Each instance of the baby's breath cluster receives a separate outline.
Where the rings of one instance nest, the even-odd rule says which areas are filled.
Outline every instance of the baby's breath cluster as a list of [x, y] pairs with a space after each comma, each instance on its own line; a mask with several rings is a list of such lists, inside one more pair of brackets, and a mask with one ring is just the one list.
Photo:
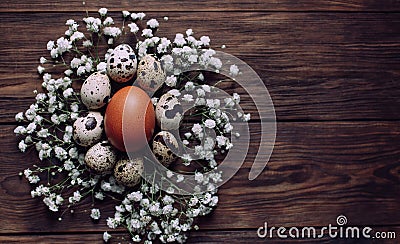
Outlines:
[[[160, 23], [155, 19], [145, 20], [146, 14], [122, 11], [122, 23], [118, 26], [105, 8], [101, 8], [95, 16], [86, 15], [81, 22], [71, 19], [66, 21], [66, 30], [63, 36], [48, 42], [46, 47], [49, 52], [49, 57], [40, 57], [38, 71], [41, 76], [42, 91], [34, 91], [36, 98], [26, 111], [18, 113], [14, 118], [20, 123], [13, 132], [21, 138], [18, 147], [22, 153], [32, 149], [37, 151], [40, 162], [20, 173], [35, 187], [31, 192], [32, 197], [41, 197], [50, 211], [61, 212], [60, 217], [88, 197], [92, 199], [94, 205], [110, 196], [120, 201], [115, 207], [115, 213], [113, 217], [102, 216], [100, 207], [91, 208], [90, 217], [94, 220], [107, 217], [107, 225], [112, 229], [124, 225], [131, 235], [132, 241], [148, 243], [157, 240], [163, 243], [172, 242], [184, 243], [187, 239], [187, 232], [198, 227], [194, 222], [197, 217], [209, 214], [218, 204], [217, 186], [222, 180], [222, 173], [218, 171], [218, 162], [217, 155], [222, 155], [233, 147], [230, 136], [239, 136], [230, 120], [248, 121], [251, 116], [236, 109], [240, 101], [240, 96], [236, 93], [222, 99], [216, 86], [208, 84], [203, 73], [197, 72], [195, 76], [188, 76], [181, 73], [194, 64], [204, 68], [211, 67], [217, 72], [225, 65], [219, 58], [215, 57], [216, 52], [210, 48], [210, 39], [207, 35], [196, 38], [192, 29], [188, 29], [184, 34], [178, 32], [173, 39], [156, 36]], [[199, 120], [187, 128], [183, 135], [182, 147], [186, 150], [180, 160], [184, 166], [202, 165], [191, 173], [197, 184], [193, 186], [196, 193], [189, 195], [179, 195], [177, 185], [183, 181], [184, 177], [171, 169], [157, 182], [149, 182], [143, 179], [139, 187], [129, 188], [119, 184], [113, 175], [94, 174], [85, 163], [86, 148], [76, 143], [73, 138], [73, 125], [79, 116], [88, 112], [81, 99], [79, 91], [74, 88], [73, 83], [82, 84], [86, 78], [95, 72], [107, 73], [107, 60], [120, 37], [132, 36], [134, 41], [130, 44], [140, 59], [149, 54], [159, 58], [167, 74], [163, 89], [177, 98], [182, 105], [197, 107], [190, 115]], [[229, 72], [233, 77], [241, 73], [235, 64], [229, 64]], [[106, 231], [103, 236], [106, 243], [112, 236]], [[159, 101], [158, 95], [152, 98], [154, 106]], [[216, 132], [215, 136], [209, 136], [210, 129]], [[167, 184], [167, 190], [160, 189]], [[213, 173], [207, 174], [212, 169]]]

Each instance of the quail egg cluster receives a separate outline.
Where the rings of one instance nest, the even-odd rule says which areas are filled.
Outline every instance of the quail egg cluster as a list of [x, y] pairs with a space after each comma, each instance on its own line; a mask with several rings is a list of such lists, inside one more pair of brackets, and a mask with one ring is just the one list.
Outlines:
[[[147, 55], [138, 60], [133, 48], [126, 44], [120, 44], [107, 57], [106, 72], [96, 72], [90, 75], [82, 84], [80, 94], [82, 102], [87, 108], [88, 112], [80, 116], [73, 124], [73, 138], [77, 144], [87, 149], [85, 156], [85, 162], [87, 167], [91, 172], [102, 175], [109, 174], [113, 174], [118, 183], [122, 184], [129, 187], [133, 187], [140, 183], [142, 174], [144, 169], [144, 160], [141, 156], [133, 159], [128, 158], [109, 143], [107, 136], [104, 132], [104, 114], [105, 108], [112, 97], [112, 81], [119, 83], [125, 83], [133, 80], [136, 74], [137, 80], [133, 83], [149, 94], [153, 94], [164, 84], [166, 77], [166, 73], [161, 62], [151, 55]], [[164, 94], [159, 100], [155, 109], [157, 123], [162, 130], [155, 135], [151, 143], [152, 149], [155, 156], [161, 164], [167, 167], [176, 159], [176, 155], [179, 150], [179, 144], [174, 134], [169, 131], [178, 129], [183, 115], [182, 107], [177, 98], [170, 94]]]

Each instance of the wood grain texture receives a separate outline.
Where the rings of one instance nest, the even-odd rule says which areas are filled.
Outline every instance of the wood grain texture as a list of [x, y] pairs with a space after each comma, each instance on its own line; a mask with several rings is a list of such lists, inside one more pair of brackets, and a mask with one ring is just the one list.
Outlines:
[[176, 0], [160, 2], [155, 0], [143, 0], [137, 1], [119, 0], [115, 1], [109, 0], [89, 0], [85, 1], [85, 7], [82, 0], [74, 0], [68, 1], [56, 0], [49, 2], [42, 0], [39, 1], [31, 0], [26, 1], [22, 0], [5, 0], [0, 3], [0, 11], [13, 12], [49, 11], [56, 12], [87, 10], [92, 11], [96, 11], [101, 7], [106, 7], [110, 10], [115, 11], [129, 10], [136, 11], [183, 11], [187, 12], [208, 11], [303, 11], [398, 11], [400, 8], [400, 2], [397, 0], [387, 0], [383, 1], [375, 0], [352, 0], [344, 1], [326, 0], [328, 1], [318, 0], [259, 0], [255, 1], [247, 0], [216, 1], [217, 0], [205, 1], [180, 1]]
[[[355, 239], [332, 239], [328, 238], [328, 233], [324, 238], [312, 239], [307, 238], [295, 240], [279, 238], [275, 236], [272, 238], [261, 238], [257, 237], [257, 229], [251, 229], [252, 230], [229, 231], [231, 230], [207, 231], [200, 230], [191, 232], [189, 236], [188, 243], [208, 243], [212, 244], [217, 243], [279, 243], [288, 243], [288, 241], [300, 243], [347, 243], [355, 243]], [[27, 234], [14, 236], [0, 235], [0, 243], [41, 243], [64, 244], [67, 239], [69, 243], [73, 244], [84, 243], [103, 243], [101, 231], [98, 233], [80, 233], [79, 235], [65, 234], [57, 234], [59, 235], [49, 234], [29, 235]], [[116, 232], [109, 232], [112, 236], [109, 242], [110, 244], [121, 243], [131, 243], [126, 233]], [[380, 232], [386, 232], [393, 231], [399, 234], [400, 230], [400, 227], [386, 226], [373, 227], [373, 233]], [[369, 240], [361, 238], [358, 242], [373, 243], [397, 243], [392, 239], [369, 239]]]
[[[162, 22], [159, 34], [172, 38], [175, 32], [184, 32], [186, 26], [191, 26], [197, 35], [211, 35], [216, 48], [226, 43], [227, 48], [223, 50], [240, 58], [249, 64], [260, 76], [267, 86], [274, 103], [278, 120], [372, 120], [399, 119], [400, 115], [397, 111], [400, 104], [400, 85], [397, 81], [400, 75], [400, 15], [396, 13], [389, 14], [371, 13], [367, 14], [323, 13], [241, 13], [235, 12], [221, 13], [205, 13], [206, 17], [190, 13], [157, 13], [148, 13], [153, 17], [171, 16], [167, 23]], [[57, 38], [63, 33], [64, 23], [67, 18], [82, 18], [82, 14], [72, 13], [2, 13], [0, 17], [0, 25], [2, 29], [2, 47], [0, 51], [0, 78], [1, 86], [0, 123], [12, 122], [14, 114], [25, 109], [32, 100], [32, 90], [40, 88], [40, 78], [36, 73], [39, 57], [46, 55], [45, 46], [48, 40]], [[254, 105], [249, 97], [244, 96], [242, 105], [245, 110], [252, 113], [254, 120], [258, 118]], [[245, 94], [243, 90], [231, 84], [225, 87], [227, 91]], [[203, 23], [204, 17], [209, 19], [207, 27]]]
[[[275, 226], [323, 226], [336, 221], [336, 217], [341, 214], [346, 215], [352, 225], [400, 225], [400, 215], [397, 211], [400, 207], [400, 151], [398, 146], [400, 142], [400, 129], [395, 122], [320, 122], [298, 123], [288, 122], [278, 124], [278, 131], [276, 145], [271, 159], [263, 173], [254, 181], [248, 181], [248, 173], [256, 154], [261, 131], [257, 124], [251, 124], [252, 141], [246, 162], [234, 177], [220, 189], [220, 204], [212, 215], [200, 220], [201, 229], [229, 229], [256, 228], [266, 221]], [[0, 126], [0, 140], [2, 144], [0, 172], [0, 215], [3, 219], [0, 223], [0, 233], [37, 232], [70, 232], [95, 231], [105, 226], [105, 217], [113, 215], [112, 201], [102, 206], [102, 218], [99, 225], [94, 224], [83, 210], [90, 208], [90, 202], [86, 202], [81, 206], [76, 207], [74, 215], [66, 214], [62, 222], [58, 224], [57, 215], [49, 213], [39, 199], [32, 199], [29, 194], [30, 186], [16, 174], [36, 161], [37, 157], [33, 151], [25, 155], [18, 152], [16, 137], [10, 136], [13, 126]]]
[[[280, 238], [261, 239], [256, 236], [256, 229], [268, 220], [268, 226], [313, 226], [317, 228], [336, 223], [336, 217], [343, 213], [348, 219], [348, 226], [371, 226], [376, 231], [396, 231], [398, 240], [400, 229], [400, 129], [399, 125], [400, 83], [400, 0], [350, 0], [346, 1], [328, 0], [289, 0], [171, 1], [88, 0], [84, 7], [81, 0], [62, 1], [28, 0], [2, 0], [0, 6], [0, 243], [102, 243], [102, 231], [110, 231], [105, 224], [107, 217], [113, 215], [113, 201], [95, 205], [103, 211], [99, 223], [95, 223], [89, 218], [90, 200], [74, 208], [75, 214], [65, 213], [62, 223], [57, 220], [58, 215], [50, 213], [39, 199], [31, 199], [30, 194], [31, 186], [17, 173], [39, 161], [35, 152], [20, 153], [17, 148], [18, 139], [13, 134], [15, 113], [25, 110], [34, 100], [32, 91], [40, 88], [40, 77], [35, 73], [39, 57], [46, 55], [45, 46], [48, 40], [57, 38], [64, 33], [66, 18], [82, 19], [86, 9], [95, 15], [99, 7], [107, 7], [114, 20], [121, 19], [121, 10], [145, 11], [149, 18], [155, 17], [161, 20], [159, 34], [171, 38], [178, 32], [184, 33], [187, 27], [193, 28], [196, 36], [209, 35], [215, 48], [237, 56], [254, 68], [264, 81], [274, 102], [278, 121], [276, 145], [267, 167], [255, 181], [248, 181], [247, 176], [257, 151], [257, 146], [262, 134], [254, 104], [242, 88], [232, 83], [224, 83], [221, 87], [229, 93], [236, 92], [242, 94], [242, 108], [252, 113], [251, 134], [251, 146], [244, 164], [235, 176], [219, 191], [220, 203], [214, 213], [198, 221], [202, 230], [191, 232], [189, 243], [288, 243]], [[322, 238], [317, 240], [301, 239], [289, 241], [303, 243], [395, 243], [399, 241], [377, 239], [367, 240]], [[112, 232], [114, 238], [110, 243], [128, 243], [126, 231], [122, 228]], [[161, 19], [165, 16], [169, 17], [168, 23]], [[224, 44], [228, 47], [222, 50], [218, 47]]]

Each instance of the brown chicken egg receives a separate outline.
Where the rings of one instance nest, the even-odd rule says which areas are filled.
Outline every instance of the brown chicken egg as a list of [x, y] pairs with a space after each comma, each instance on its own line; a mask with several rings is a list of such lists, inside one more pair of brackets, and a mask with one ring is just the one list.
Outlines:
[[154, 131], [155, 123], [155, 112], [149, 96], [140, 88], [133, 86], [128, 86], [121, 89], [113, 95], [107, 107], [104, 120], [105, 130], [107, 136], [110, 143], [120, 151], [135, 152], [143, 148], [150, 139]]

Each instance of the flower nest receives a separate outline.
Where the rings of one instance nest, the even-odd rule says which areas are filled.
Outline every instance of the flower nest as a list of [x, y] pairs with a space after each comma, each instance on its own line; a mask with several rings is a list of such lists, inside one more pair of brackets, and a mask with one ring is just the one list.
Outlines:
[[[17, 113], [16, 120], [21, 123], [14, 131], [21, 139], [18, 146], [22, 153], [31, 148], [37, 151], [40, 162], [21, 172], [33, 187], [31, 197], [41, 197], [50, 211], [60, 212], [59, 219], [86, 199], [93, 201], [90, 218], [97, 220], [101, 218], [100, 207], [107, 201], [115, 204], [115, 214], [105, 218], [109, 228], [125, 227], [131, 235], [132, 241], [149, 243], [157, 239], [162, 242], [186, 242], [188, 231], [199, 228], [194, 222], [197, 217], [209, 214], [218, 204], [217, 190], [223, 174], [218, 171], [219, 162], [233, 145], [230, 138], [241, 136], [234, 130], [231, 119], [249, 121], [250, 115], [236, 109], [240, 101], [239, 94], [221, 98], [217, 86], [221, 81], [203, 71], [184, 71], [186, 67], [194, 64], [217, 71], [225, 64], [214, 56], [215, 52], [210, 46], [210, 38], [206, 36], [196, 39], [191, 28], [184, 34], [176, 34], [174, 40], [155, 35], [160, 23], [155, 19], [145, 20], [146, 14], [123, 11], [121, 25], [117, 26], [112, 17], [108, 16], [107, 9], [101, 8], [94, 18], [87, 14], [82, 23], [70, 19], [66, 21], [67, 29], [63, 36], [46, 44], [50, 57], [41, 57], [38, 71], [42, 79], [42, 91], [34, 91], [37, 100], [24, 112]], [[108, 110], [114, 96], [122, 89], [134, 86], [145, 92], [151, 101], [150, 106], [155, 112], [156, 125], [150, 125], [148, 142], [143, 143], [146, 153], [137, 150], [133, 155], [118, 148], [111, 132], [107, 131]], [[239, 74], [238, 66], [228, 63], [231, 76]], [[170, 111], [157, 111], [164, 109], [172, 100], [178, 108]], [[106, 242], [111, 236], [106, 231], [103, 236]], [[190, 184], [184, 177], [188, 175], [194, 179]], [[182, 184], [193, 190], [182, 191]], [[118, 53], [122, 46], [126, 48], [125, 53]], [[122, 55], [131, 54], [127, 60]], [[127, 178], [120, 176], [127, 171]], [[126, 68], [127, 61], [131, 68]]]

